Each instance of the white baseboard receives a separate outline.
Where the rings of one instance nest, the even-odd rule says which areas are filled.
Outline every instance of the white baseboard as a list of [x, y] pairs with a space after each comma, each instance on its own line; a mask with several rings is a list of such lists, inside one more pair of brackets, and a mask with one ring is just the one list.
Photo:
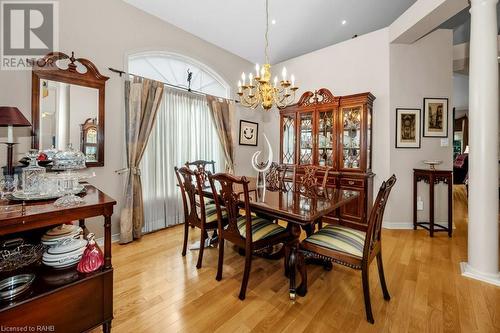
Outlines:
[[413, 229], [413, 223], [411, 222], [397, 222], [383, 221], [382, 226], [383, 228], [388, 229], [395, 229], [408, 230]]
[[[382, 226], [382, 227], [386, 229], [405, 230], [413, 230], [413, 222], [399, 222], [383, 221]], [[445, 222], [435, 222], [436, 225], [442, 225], [443, 227], [447, 227], [447, 223]], [[455, 225], [453, 224], [452, 228], [455, 229]], [[418, 228], [419, 230], [422, 228]]]
[[[113, 234], [111, 238], [113, 244], [114, 243], [119, 242], [120, 238], [120, 234], [118, 232], [117, 234]], [[99, 237], [101, 238], [96, 239], [96, 243], [100, 246], [103, 246], [104, 244], [104, 237]]]
[[491, 284], [495, 285], [500, 287], [500, 272], [495, 274], [486, 274], [478, 271], [471, 267], [469, 266], [467, 262], [461, 262], [460, 265], [461, 271], [463, 276], [474, 279]]

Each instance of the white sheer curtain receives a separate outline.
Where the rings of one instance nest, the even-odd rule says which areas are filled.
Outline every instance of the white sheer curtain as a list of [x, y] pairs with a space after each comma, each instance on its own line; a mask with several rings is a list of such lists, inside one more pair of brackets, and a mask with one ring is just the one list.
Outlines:
[[205, 96], [195, 94], [175, 89], [166, 88], [162, 104], [158, 112], [156, 123], [150, 138], [140, 167], [142, 182], [145, 220], [143, 233], [150, 232], [183, 222], [183, 211], [181, 198], [174, 170], [175, 166], [182, 167], [187, 161], [200, 160], [214, 160], [216, 164], [216, 171], [223, 170], [224, 166], [224, 158], [216, 130], [213, 123]]

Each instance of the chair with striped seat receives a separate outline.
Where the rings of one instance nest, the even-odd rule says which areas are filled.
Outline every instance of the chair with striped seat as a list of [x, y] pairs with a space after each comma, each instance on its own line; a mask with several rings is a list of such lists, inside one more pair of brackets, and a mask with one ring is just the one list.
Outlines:
[[[187, 167], [175, 168], [175, 170], [182, 197], [184, 212], [184, 238], [182, 256], [186, 256], [187, 245], [189, 230], [189, 226], [200, 228], [201, 232], [200, 246], [197, 264], [196, 267], [201, 269], [203, 257], [205, 240], [208, 236], [207, 231], [212, 230], [217, 230], [218, 226], [218, 216], [217, 209], [214, 203], [205, 202], [206, 200], [203, 194], [203, 178], [198, 170], [193, 171]], [[223, 220], [227, 213], [224, 210], [221, 212]]]
[[[307, 282], [306, 259], [311, 258], [319, 259], [343, 265], [361, 271], [367, 322], [374, 323], [371, 306], [368, 275], [370, 263], [376, 258], [381, 286], [385, 300], [390, 300], [390, 296], [386, 285], [383, 266], [381, 247], [381, 226], [385, 208], [390, 192], [396, 181], [395, 174], [386, 181], [382, 183], [369, 217], [367, 231], [365, 232], [341, 225], [328, 225], [309, 236], [300, 244], [298, 252], [298, 269], [302, 279], [300, 286], [296, 290], [298, 295], [303, 296], [307, 293]], [[291, 260], [291, 269], [295, 270], [295, 261]], [[295, 286], [295, 281], [291, 281], [291, 286]], [[296, 274], [290, 274], [292, 280]]]
[[[245, 177], [237, 177], [229, 174], [221, 173], [217, 174], [208, 176], [213, 193], [218, 216], [219, 250], [218, 266], [216, 278], [219, 282], [222, 278], [224, 251], [224, 242], [226, 240], [245, 250], [245, 265], [242, 283], [239, 295], [240, 300], [245, 299], [248, 282], [251, 269], [252, 254], [256, 251], [264, 250], [280, 243], [286, 245], [293, 239], [287, 229], [264, 218], [251, 215], [249, 192], [248, 186], [249, 182]], [[223, 216], [223, 206], [227, 213], [227, 225], [224, 225]], [[237, 185], [243, 188], [242, 192], [237, 193], [233, 185]], [[240, 215], [240, 208], [244, 208], [244, 215]]]
[[[204, 189], [210, 187], [208, 180], [208, 172], [215, 173], [215, 161], [197, 160], [195, 161], [189, 162], [189, 161], [185, 163], [185, 166], [194, 171], [199, 171], [202, 182], [202, 186]], [[214, 204], [213, 200], [209, 198], [205, 198], [205, 204]], [[210, 170], [208, 170], [209, 165], [210, 166]]]

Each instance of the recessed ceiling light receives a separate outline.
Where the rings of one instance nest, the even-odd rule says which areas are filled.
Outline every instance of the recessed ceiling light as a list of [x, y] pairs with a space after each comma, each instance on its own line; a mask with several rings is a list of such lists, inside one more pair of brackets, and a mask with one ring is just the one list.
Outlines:
[[342, 25], [346, 25], [347, 23], [347, 21], [346, 20], [342, 20], [341, 24], [342, 22]]
[[274, 26], [276, 24], [276, 20], [274, 19], [273, 18], [271, 22]]

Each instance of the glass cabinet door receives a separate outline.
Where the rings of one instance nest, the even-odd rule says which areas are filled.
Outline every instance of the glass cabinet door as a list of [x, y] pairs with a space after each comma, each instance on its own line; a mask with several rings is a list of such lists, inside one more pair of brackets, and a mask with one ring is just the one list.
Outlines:
[[282, 115], [282, 154], [281, 159], [283, 164], [295, 164], [295, 129], [296, 131], [295, 124], [295, 117], [292, 113], [291, 115]]
[[342, 142], [342, 163], [341, 167], [345, 169], [360, 169], [361, 147], [361, 118], [362, 106], [356, 106], [354, 107], [346, 107], [342, 109], [342, 136], [341, 134]]
[[317, 146], [317, 154], [318, 164], [321, 166], [333, 166], [333, 113], [332, 109], [327, 111], [320, 111], [318, 114]]
[[307, 113], [298, 113], [299, 145], [299, 158], [298, 163], [302, 165], [313, 164], [313, 115], [312, 111]]

